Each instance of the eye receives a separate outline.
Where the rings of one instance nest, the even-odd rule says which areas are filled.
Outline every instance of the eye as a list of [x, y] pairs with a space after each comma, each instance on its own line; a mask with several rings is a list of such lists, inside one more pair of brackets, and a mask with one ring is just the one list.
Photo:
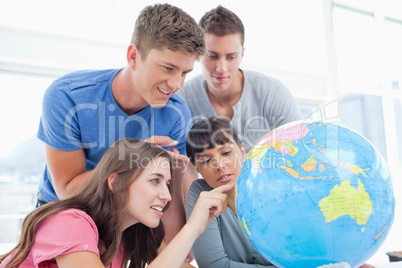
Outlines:
[[159, 178], [155, 178], [153, 179], [149, 180], [154, 184], [159, 184]]
[[168, 188], [169, 190], [171, 186], [171, 181], [168, 181], [166, 184]]
[[201, 160], [201, 163], [204, 164], [208, 164], [211, 160], [211, 158], [205, 158]]
[[171, 71], [173, 71], [173, 68], [167, 66], [163, 66], [164, 69], [170, 72]]
[[219, 56], [215, 54], [208, 54], [206, 55], [208, 59], [210, 59], [214, 60], [219, 59]]
[[222, 153], [223, 156], [230, 155], [231, 151], [232, 150], [229, 150]]
[[233, 60], [237, 58], [237, 56], [235, 55], [231, 55], [233, 56], [228, 56], [229, 61], [230, 60]]

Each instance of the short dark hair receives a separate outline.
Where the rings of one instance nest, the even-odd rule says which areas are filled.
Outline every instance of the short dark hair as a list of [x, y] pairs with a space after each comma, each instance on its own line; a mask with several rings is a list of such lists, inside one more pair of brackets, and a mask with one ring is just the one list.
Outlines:
[[180, 8], [167, 4], [157, 4], [155, 5], [145, 7], [141, 12], [136, 21], [134, 30], [132, 36], [131, 43], [136, 44], [143, 58], [146, 58], [150, 49], [154, 48], [157, 49], [167, 48], [173, 51], [181, 51], [190, 55], [194, 55], [197, 59], [205, 53], [205, 45], [202, 31], [194, 19]]
[[223, 145], [227, 143], [232, 143], [231, 139], [239, 146], [241, 146], [241, 142], [236, 132], [231, 125], [230, 122], [222, 118], [216, 117], [208, 117], [210, 118], [205, 118], [193, 125], [188, 135], [186, 145], [187, 155], [192, 163], [195, 165], [196, 158], [197, 154], [202, 153], [206, 149], [210, 149], [216, 147], [216, 145]]
[[241, 43], [243, 47], [245, 39], [245, 32], [243, 24], [240, 18], [234, 13], [228, 9], [223, 7], [220, 5], [215, 8], [204, 14], [200, 20], [199, 24], [204, 33], [208, 33], [213, 34], [219, 36], [224, 36], [226, 35], [240, 33], [241, 37]]

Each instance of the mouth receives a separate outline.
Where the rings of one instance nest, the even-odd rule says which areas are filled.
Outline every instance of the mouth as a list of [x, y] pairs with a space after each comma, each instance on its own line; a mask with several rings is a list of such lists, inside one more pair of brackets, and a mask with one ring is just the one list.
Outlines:
[[159, 215], [161, 216], [163, 213], [163, 211], [164, 207], [158, 206], [151, 206], [151, 209]]
[[222, 82], [228, 79], [228, 77], [224, 76], [214, 76], [216, 75], [213, 76], [216, 81], [221, 82]]
[[170, 96], [171, 91], [163, 89], [159, 87], [158, 88], [159, 92], [160, 92], [165, 96]]
[[218, 181], [224, 183], [226, 183], [230, 181], [232, 176], [231, 174], [224, 174], [226, 175], [221, 175], [223, 176], [219, 177]]

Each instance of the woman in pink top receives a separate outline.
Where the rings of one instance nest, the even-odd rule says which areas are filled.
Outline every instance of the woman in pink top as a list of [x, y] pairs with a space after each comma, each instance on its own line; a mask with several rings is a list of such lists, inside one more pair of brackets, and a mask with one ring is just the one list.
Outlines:
[[80, 188], [72, 198], [52, 202], [38, 208], [28, 215], [24, 221], [20, 240], [14, 249], [0, 258], [0, 267], [117, 267], [133, 267], [138, 268], [149, 267], [181, 267], [193, 243], [209, 223], [213, 217], [221, 214], [226, 208], [226, 191], [231, 190], [234, 186], [223, 186], [212, 191], [201, 194], [191, 216], [186, 224], [171, 242], [159, 253], [164, 235], [163, 224], [160, 220], [166, 210], [171, 199], [170, 186], [175, 181], [170, 177], [173, 163], [169, 153], [155, 145], [131, 138], [126, 138], [117, 141], [110, 147], [94, 170], [90, 180]]

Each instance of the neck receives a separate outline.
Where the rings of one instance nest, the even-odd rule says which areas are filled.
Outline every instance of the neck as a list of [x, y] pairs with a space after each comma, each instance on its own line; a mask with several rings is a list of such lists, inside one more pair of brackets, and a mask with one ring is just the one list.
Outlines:
[[115, 100], [118, 105], [127, 115], [131, 115], [136, 113], [148, 106], [148, 103], [141, 97], [136, 93], [135, 84], [132, 75], [132, 71], [129, 66], [124, 67], [114, 78], [112, 82], [112, 93]]

